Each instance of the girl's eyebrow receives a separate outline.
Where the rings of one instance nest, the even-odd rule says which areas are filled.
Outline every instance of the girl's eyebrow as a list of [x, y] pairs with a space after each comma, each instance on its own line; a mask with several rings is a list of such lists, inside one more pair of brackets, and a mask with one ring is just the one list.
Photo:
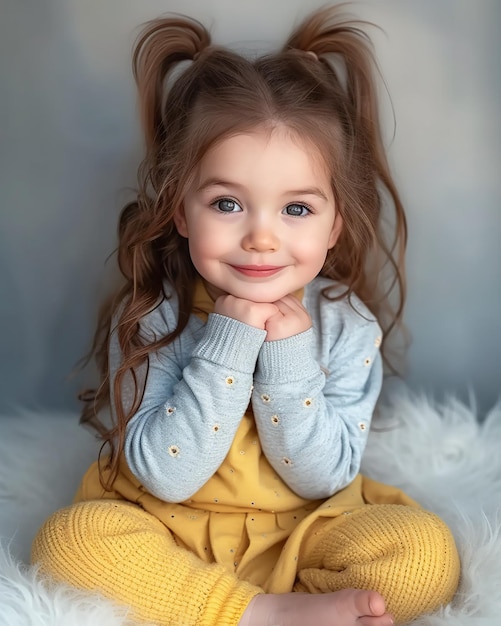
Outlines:
[[[197, 192], [201, 192], [213, 186], [221, 186], [239, 189], [244, 189], [245, 186], [235, 182], [227, 181], [216, 178], [210, 178], [205, 181], [197, 188]], [[292, 196], [314, 195], [325, 201], [329, 201], [327, 195], [323, 192], [321, 188], [315, 186], [302, 189], [289, 190], [283, 195]]]
[[286, 194], [295, 195], [313, 195], [318, 197], [323, 200], [328, 201], [327, 195], [318, 187], [311, 187], [303, 189], [291, 190]]
[[199, 186], [196, 191], [199, 192], [203, 191], [208, 188], [215, 186], [219, 186], [230, 187], [239, 189], [243, 189], [245, 187], [240, 184], [235, 182], [227, 181], [213, 177], [215, 178], [210, 178], [202, 182]]

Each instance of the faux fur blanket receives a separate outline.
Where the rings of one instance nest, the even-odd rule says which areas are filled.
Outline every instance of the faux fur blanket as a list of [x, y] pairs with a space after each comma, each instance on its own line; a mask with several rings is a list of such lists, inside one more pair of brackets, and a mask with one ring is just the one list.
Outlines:
[[[462, 578], [459, 591], [451, 604], [432, 615], [420, 617], [412, 626], [499, 626], [501, 619], [501, 403], [492, 409], [482, 423], [477, 420], [474, 406], [467, 406], [452, 397], [440, 404], [401, 389], [380, 406], [365, 457], [363, 472], [377, 479], [401, 487], [423, 505], [443, 517], [455, 534], [462, 560]], [[78, 426], [76, 416], [20, 412], [14, 415], [0, 417], [0, 536], [3, 542], [0, 549], [0, 626], [129, 626], [127, 611], [103, 599], [64, 586], [50, 587], [28, 563], [31, 539], [45, 517], [53, 511], [69, 502], [85, 468], [95, 457], [98, 445], [91, 435]]]

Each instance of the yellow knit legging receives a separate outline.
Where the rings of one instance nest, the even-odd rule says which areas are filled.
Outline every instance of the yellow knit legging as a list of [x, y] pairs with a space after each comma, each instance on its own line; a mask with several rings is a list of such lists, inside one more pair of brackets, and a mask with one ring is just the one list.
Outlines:
[[[137, 620], [151, 622], [164, 626], [236, 626], [249, 602], [262, 589], [239, 579], [222, 565], [205, 563], [175, 543], [169, 530], [156, 518], [133, 503], [109, 500], [78, 503], [57, 512], [48, 519], [35, 539], [32, 558], [46, 575], [87, 590], [97, 590], [119, 603], [131, 607]], [[397, 623], [403, 623], [422, 613], [431, 611], [450, 601], [457, 587], [459, 575], [459, 561], [455, 545], [449, 530], [438, 517], [419, 508], [400, 505], [367, 505], [348, 515], [315, 521], [302, 542], [298, 558], [297, 581], [293, 590], [320, 593], [352, 587], [377, 590], [382, 594]]]

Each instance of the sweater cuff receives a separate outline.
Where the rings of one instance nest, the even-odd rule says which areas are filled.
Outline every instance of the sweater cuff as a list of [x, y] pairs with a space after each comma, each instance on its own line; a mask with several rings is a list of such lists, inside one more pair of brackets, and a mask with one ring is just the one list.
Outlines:
[[303, 380], [311, 374], [318, 373], [318, 365], [312, 354], [312, 349], [314, 336], [312, 327], [305, 332], [283, 339], [264, 343], [259, 354], [254, 381], [267, 384], [282, 383], [291, 383], [295, 381]]
[[253, 373], [258, 355], [266, 336], [266, 331], [254, 327], [229, 317], [218, 314], [211, 313], [208, 318], [204, 334], [192, 356], [204, 359], [244, 373]]
[[213, 586], [209, 594], [203, 617], [199, 623], [205, 625], [215, 625], [238, 624], [252, 599], [263, 592], [261, 589], [242, 580], [237, 580], [229, 575], [219, 577], [218, 584]]

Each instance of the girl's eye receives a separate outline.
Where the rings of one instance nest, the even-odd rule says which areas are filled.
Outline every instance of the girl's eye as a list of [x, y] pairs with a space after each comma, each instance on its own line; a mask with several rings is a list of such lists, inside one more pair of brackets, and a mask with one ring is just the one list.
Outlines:
[[238, 212], [242, 210], [238, 203], [228, 198], [224, 198], [217, 200], [211, 205], [221, 212], [226, 213]]
[[301, 217], [305, 216], [311, 212], [309, 208], [306, 205], [293, 203], [286, 206], [283, 211], [287, 215], [297, 217]]

